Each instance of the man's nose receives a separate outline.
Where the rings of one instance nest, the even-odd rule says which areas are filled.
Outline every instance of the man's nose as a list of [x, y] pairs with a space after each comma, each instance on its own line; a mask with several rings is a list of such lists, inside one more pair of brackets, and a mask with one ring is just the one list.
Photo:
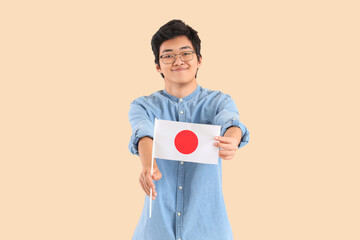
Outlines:
[[180, 55], [175, 55], [175, 59], [174, 64], [176, 65], [183, 64], [183, 62], [180, 57]]

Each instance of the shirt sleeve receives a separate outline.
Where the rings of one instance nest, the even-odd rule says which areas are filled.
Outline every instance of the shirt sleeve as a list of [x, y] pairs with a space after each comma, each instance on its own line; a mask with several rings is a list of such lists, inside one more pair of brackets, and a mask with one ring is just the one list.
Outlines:
[[149, 116], [146, 110], [142, 105], [138, 104], [134, 101], [130, 104], [130, 108], [128, 116], [132, 130], [132, 133], [128, 147], [131, 153], [139, 156], [138, 147], [138, 143], [141, 138], [147, 136], [153, 139], [153, 135], [154, 125]]
[[236, 105], [233, 99], [228, 95], [227, 94], [225, 100], [223, 100], [215, 117], [213, 123], [213, 125], [220, 125], [221, 127], [221, 136], [223, 136], [228, 128], [232, 127], [233, 126], [238, 127], [242, 130], [242, 135], [241, 140], [238, 146], [238, 149], [244, 146], [248, 143], [249, 139], [249, 132], [247, 128], [244, 124], [239, 121], [239, 113], [237, 109]]

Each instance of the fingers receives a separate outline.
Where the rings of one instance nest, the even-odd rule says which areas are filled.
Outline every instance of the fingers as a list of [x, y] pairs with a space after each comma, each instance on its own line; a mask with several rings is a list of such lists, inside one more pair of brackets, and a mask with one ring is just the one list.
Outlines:
[[150, 188], [152, 188], [153, 200], [154, 200], [157, 194], [155, 190], [155, 185], [150, 174], [150, 173], [146, 175], [146, 182], [150, 192]]
[[229, 160], [233, 158], [235, 154], [238, 149], [238, 147], [235, 139], [231, 137], [225, 137], [217, 136], [213, 139], [220, 141], [219, 142], [215, 142], [214, 145], [219, 148], [219, 157], [225, 160]]
[[234, 139], [231, 137], [216, 136], [215, 138], [214, 136], [214, 139], [224, 143], [233, 143]]
[[162, 178], [162, 174], [161, 173], [158, 169], [154, 171], [153, 176], [152, 175], [153, 180], [157, 181], [161, 179]]
[[146, 176], [143, 172], [140, 177], [143, 188], [145, 192], [149, 197], [150, 194], [150, 189], [149, 184], [146, 178]]
[[149, 196], [150, 192], [149, 193], [149, 189], [146, 185], [144, 181], [144, 178], [141, 176], [140, 175], [139, 182], [140, 184], [145, 193]]
[[232, 144], [223, 143], [215, 142], [214, 145], [218, 147], [223, 149], [224, 150], [237, 150], [238, 148]]
[[229, 160], [233, 158], [236, 152], [236, 150], [219, 150], [219, 157], [225, 160]]
[[155, 200], [157, 193], [155, 190], [155, 185], [153, 181], [154, 180], [160, 180], [162, 176], [161, 172], [157, 169], [155, 169], [152, 177], [151, 174], [149, 170], [144, 170], [140, 175], [139, 182], [142, 188], [146, 194], [150, 197], [150, 189], [152, 189], [152, 200]]

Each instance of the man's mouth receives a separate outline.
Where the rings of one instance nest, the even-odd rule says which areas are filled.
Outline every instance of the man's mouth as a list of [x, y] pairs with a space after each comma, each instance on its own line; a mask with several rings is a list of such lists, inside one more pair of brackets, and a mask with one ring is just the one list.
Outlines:
[[174, 71], [183, 71], [189, 69], [187, 68], [181, 68], [173, 70]]

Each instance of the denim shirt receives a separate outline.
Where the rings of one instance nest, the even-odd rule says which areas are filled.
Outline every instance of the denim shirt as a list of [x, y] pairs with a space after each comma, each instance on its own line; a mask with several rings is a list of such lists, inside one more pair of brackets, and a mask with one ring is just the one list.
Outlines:
[[[222, 190], [222, 161], [219, 157], [217, 165], [209, 164], [176, 161], [156, 158], [156, 162], [162, 175], [160, 180], [154, 181], [157, 197], [152, 203], [152, 217], [149, 219], [149, 203], [150, 199], [146, 194], [142, 213], [133, 235], [133, 240], [233, 240], [232, 231], [226, 211]], [[171, 95], [165, 90], [158, 91], [148, 96], [141, 96], [130, 103], [129, 119], [132, 130], [129, 146], [130, 153], [139, 155], [138, 148], [139, 139], [145, 136], [153, 138], [154, 124], [155, 118], [182, 122], [221, 125], [221, 136], [223, 136], [227, 129], [232, 126], [239, 127], [243, 133], [238, 149], [249, 143], [249, 131], [239, 120], [239, 114], [235, 103], [230, 96], [219, 91], [213, 91], [197, 85], [196, 90], [186, 97], [180, 98]]]

